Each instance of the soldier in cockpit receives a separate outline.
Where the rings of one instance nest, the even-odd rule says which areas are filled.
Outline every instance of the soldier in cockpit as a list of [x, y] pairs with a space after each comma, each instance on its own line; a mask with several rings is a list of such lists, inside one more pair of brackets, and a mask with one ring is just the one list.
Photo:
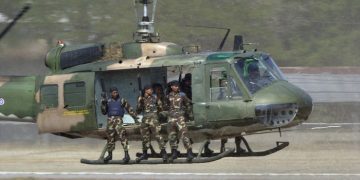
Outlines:
[[248, 75], [245, 79], [248, 87], [252, 94], [256, 92], [262, 88], [268, 85], [272, 81], [272, 77], [266, 69], [263, 70], [263, 72], [260, 72], [259, 68], [259, 64], [257, 62], [253, 62], [249, 64], [247, 68]]
[[259, 84], [259, 82], [261, 78], [259, 68], [257, 63], [253, 63], [249, 64], [247, 69], [248, 71], [248, 76], [246, 80], [247, 85], [250, 91], [253, 93], [259, 90], [262, 87]]

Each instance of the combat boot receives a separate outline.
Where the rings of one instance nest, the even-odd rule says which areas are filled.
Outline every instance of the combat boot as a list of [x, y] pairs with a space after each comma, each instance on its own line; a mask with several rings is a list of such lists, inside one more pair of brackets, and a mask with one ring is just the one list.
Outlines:
[[149, 156], [147, 153], [147, 150], [143, 150], [143, 151], [142, 155], [138, 158], [136, 158], [136, 162], [138, 163], [143, 160], [147, 160]]
[[172, 149], [171, 152], [172, 150], [171, 159], [173, 160], [177, 159], [178, 155], [178, 153], [177, 149]]
[[187, 161], [190, 162], [191, 162], [191, 161], [194, 157], [193, 153], [191, 148], [190, 147], [187, 151]]
[[108, 155], [104, 158], [104, 162], [108, 162], [108, 161], [112, 160], [112, 151], [108, 151]]
[[128, 151], [124, 151], [125, 154], [123, 160], [124, 163], [128, 163], [130, 161], [130, 157]]
[[160, 153], [162, 157], [164, 163], [165, 163], [169, 160], [168, 159], [167, 153], [165, 149], [161, 149], [161, 152]]

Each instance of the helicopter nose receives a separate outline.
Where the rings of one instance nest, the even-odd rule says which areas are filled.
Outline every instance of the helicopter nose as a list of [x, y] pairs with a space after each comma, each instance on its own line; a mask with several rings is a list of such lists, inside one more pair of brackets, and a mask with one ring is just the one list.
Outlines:
[[280, 81], [273, 84], [261, 90], [254, 94], [253, 100], [255, 104], [255, 114], [260, 123], [264, 124], [271, 127], [283, 127], [288, 125], [292, 126], [293, 125], [299, 124], [304, 121], [307, 120], [312, 111], [313, 106], [312, 99], [308, 93], [292, 84], [288, 82], [284, 81]]
[[290, 85], [286, 86], [290, 92], [292, 92], [296, 97], [297, 95], [297, 103], [299, 107], [299, 110], [296, 118], [300, 120], [301, 121], [306, 121], [309, 117], [313, 109], [313, 102], [311, 96], [306, 92], [300, 88], [292, 84], [288, 83]]

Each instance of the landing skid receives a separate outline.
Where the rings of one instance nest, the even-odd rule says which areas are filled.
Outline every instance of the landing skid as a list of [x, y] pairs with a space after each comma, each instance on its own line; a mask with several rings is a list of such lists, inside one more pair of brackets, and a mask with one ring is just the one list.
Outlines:
[[[188, 161], [184, 158], [181, 159], [181, 158], [176, 159], [171, 162], [173, 164], [178, 164], [197, 163], [205, 163], [215, 161], [227, 156], [234, 152], [236, 150], [233, 148], [229, 149], [227, 149], [227, 150], [214, 156], [210, 157], [197, 157], [193, 159], [190, 161]], [[101, 159], [99, 160], [93, 160], [81, 159], [81, 161], [79, 162], [86, 164], [95, 164], [99, 165], [104, 164], [165, 164], [168, 162], [163, 162], [163, 160], [161, 159], [155, 159], [143, 160], [137, 163], [135, 160], [131, 160], [127, 163], [123, 163], [125, 162], [122, 160], [111, 160], [107, 162], [103, 162], [105, 161]]]
[[[287, 142], [277, 141], [275, 147], [264, 151], [260, 151], [254, 152], [249, 145], [249, 144], [246, 139], [242, 136], [238, 136], [240, 137], [235, 137], [235, 139], [236, 151], [228, 156], [231, 157], [239, 157], [258, 156], [265, 156], [274, 153], [283, 149], [289, 145], [289, 142]], [[226, 141], [225, 142], [222, 140], [221, 148], [220, 152], [222, 151], [225, 145]], [[240, 145], [241, 143], [242, 141], [247, 149], [242, 149]]]
[[[289, 145], [289, 142], [285, 142], [279, 141], [276, 142], [276, 146], [270, 149], [263, 151], [258, 151], [254, 152], [250, 147], [248, 143], [244, 137], [242, 140], [245, 144], [246, 150], [237, 145], [234, 151], [228, 154], [226, 157], [239, 157], [260, 156], [264, 156], [272, 154], [283, 149]], [[208, 147], [208, 142], [205, 142], [203, 147], [200, 149], [200, 153], [201, 152], [205, 151], [205, 153], [201, 153], [201, 155], [199, 156], [198, 152], [193, 155], [199, 157], [209, 157], [216, 156], [223, 153], [221, 151], [218, 153], [214, 153], [212, 149], [211, 151]], [[149, 153], [149, 158], [161, 158], [161, 154], [157, 153], [152, 149], [150, 155]], [[178, 157], [182, 158], [186, 158], [188, 154], [178, 152]], [[139, 157], [143, 154], [137, 152], [136, 156]], [[237, 144], [237, 142], [234, 143]]]
[[236, 153], [238, 152], [234, 152], [232, 153], [228, 156], [226, 157], [241, 157], [258, 156], [264, 156], [272, 154], [280, 150], [281, 150], [289, 145], [289, 142], [282, 142], [278, 141], [277, 140], [276, 145], [274, 148], [263, 151], [259, 151], [255, 152], [251, 151]]
[[[221, 145], [220, 152], [216, 153], [208, 147], [210, 143], [210, 140], [205, 141], [199, 150], [199, 153], [194, 153], [195, 158], [190, 161], [186, 160], [187, 154], [183, 153], [178, 153], [178, 159], [173, 160], [165, 162], [161, 159], [161, 155], [154, 150], [153, 147], [150, 147], [151, 152], [149, 155], [150, 159], [137, 162], [135, 160], [131, 160], [126, 163], [122, 160], [111, 160], [107, 162], [104, 161], [104, 157], [106, 148], [105, 147], [98, 160], [81, 159], [80, 163], [89, 164], [95, 164], [99, 165], [104, 164], [163, 164], [170, 163], [174, 164], [197, 163], [203, 163], [215, 161], [225, 157], [238, 157], [261, 156], [265, 156], [276, 152], [283, 149], [289, 145], [289, 142], [276, 142], [276, 146], [274, 148], [263, 151], [254, 152], [250, 147], [247, 141], [243, 136], [235, 137], [235, 142], [236, 148], [225, 149], [225, 145], [227, 141], [226, 139], [221, 139]], [[242, 149], [240, 145], [242, 141], [247, 149]], [[141, 156], [141, 152], [136, 154], [137, 157]], [[167, 155], [170, 157], [170, 154]]]

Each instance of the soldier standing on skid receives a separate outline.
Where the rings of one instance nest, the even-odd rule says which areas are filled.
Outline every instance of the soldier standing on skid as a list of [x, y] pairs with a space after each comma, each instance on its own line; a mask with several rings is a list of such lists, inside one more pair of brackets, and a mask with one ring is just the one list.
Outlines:
[[148, 156], [147, 152], [150, 147], [151, 143], [151, 137], [153, 133], [159, 145], [160, 150], [161, 150], [160, 154], [161, 154], [164, 162], [168, 161], [167, 160], [166, 144], [164, 140], [164, 137], [160, 134], [161, 126], [158, 120], [158, 113], [162, 111], [163, 107], [162, 101], [155, 95], [154, 96], [152, 87], [149, 85], [144, 87], [144, 95], [139, 97], [138, 99], [137, 112], [138, 114], [143, 113], [143, 117], [140, 129], [142, 137], [143, 153], [140, 157], [135, 160], [139, 162], [142, 160], [147, 160]]
[[112, 152], [115, 148], [115, 143], [118, 137], [124, 149], [124, 154], [125, 154], [123, 159], [124, 163], [129, 162], [130, 158], [128, 151], [129, 149], [128, 141], [126, 131], [123, 125], [123, 117], [125, 113], [125, 109], [135, 120], [136, 123], [137, 121], [136, 113], [132, 109], [126, 99], [120, 97], [118, 91], [119, 90], [115, 87], [110, 88], [111, 98], [106, 99], [102, 99], [101, 110], [103, 114], [108, 116], [107, 123], [106, 134], [107, 132], [107, 148], [108, 156], [103, 160], [106, 162], [112, 159]]
[[180, 92], [179, 85], [179, 81], [172, 81], [170, 84], [171, 92], [167, 96], [167, 103], [169, 111], [169, 118], [168, 127], [169, 141], [172, 151], [171, 160], [177, 159], [177, 147], [178, 149], [177, 140], [178, 135], [177, 130], [180, 134], [184, 146], [187, 150], [187, 160], [190, 161], [194, 158], [194, 154], [193, 156], [191, 141], [188, 135], [188, 131], [184, 116], [186, 111], [191, 115], [191, 100], [186, 97], [185, 93]]

